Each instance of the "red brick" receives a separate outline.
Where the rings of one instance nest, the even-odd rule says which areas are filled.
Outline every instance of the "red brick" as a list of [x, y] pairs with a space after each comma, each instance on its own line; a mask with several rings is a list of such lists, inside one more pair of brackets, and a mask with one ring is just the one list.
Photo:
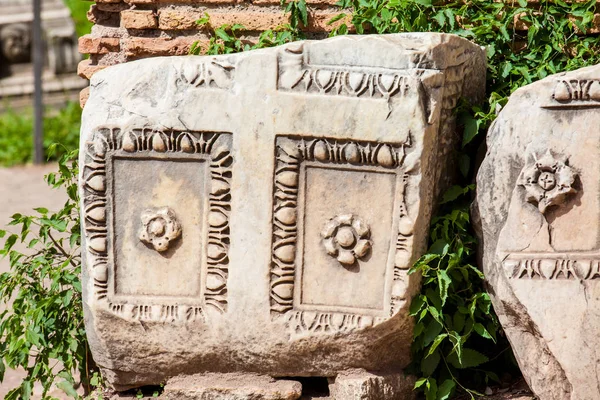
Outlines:
[[87, 13], [87, 19], [91, 22], [98, 25], [114, 26], [115, 24], [118, 25], [120, 18], [119, 12], [109, 12], [99, 9], [100, 4], [93, 4]]
[[[306, 3], [310, 6], [316, 7], [321, 6], [333, 6], [339, 1], [337, 0], [306, 0]], [[250, 0], [253, 5], [280, 5], [280, 1], [278, 0]]]
[[93, 74], [102, 69], [106, 68], [106, 66], [96, 65], [92, 64], [92, 61], [89, 59], [85, 59], [87, 60], [82, 60], [78, 65], [77, 72], [80, 77], [84, 78], [89, 80]]
[[101, 38], [94, 37], [90, 34], [83, 36], [79, 38], [79, 52], [83, 54], [105, 54], [111, 52], [118, 52], [120, 49], [120, 38]]
[[[273, 28], [288, 22], [288, 19], [281, 10], [273, 11], [243, 11], [215, 10], [209, 13], [211, 27], [218, 27], [225, 24], [240, 24], [250, 31], [261, 31]], [[163, 9], [159, 11], [159, 29], [168, 30], [177, 30], [200, 29], [196, 21], [204, 16], [204, 11], [200, 10], [193, 10], [186, 8], [178, 8], [174, 9]]]
[[200, 29], [196, 22], [196, 21], [204, 16], [204, 12], [197, 9], [183, 8], [170, 8], [166, 9], [158, 9], [158, 27], [162, 30], [177, 30]]
[[289, 18], [279, 9], [272, 11], [252, 11], [218, 12], [209, 13], [212, 27], [217, 27], [226, 24], [240, 24], [244, 26], [247, 31], [263, 31], [269, 29], [271, 29], [289, 22]]
[[89, 98], [90, 93], [90, 89], [88, 86], [80, 91], [79, 100], [80, 98], [80, 105], [83, 109], [86, 103]]
[[113, 12], [120, 12], [124, 10], [128, 9], [132, 6], [124, 2], [119, 2], [121, 3], [99, 3], [95, 5], [100, 11]]
[[153, 11], [149, 10], [126, 10], [121, 12], [121, 27], [129, 29], [154, 29], [158, 27], [157, 17]]
[[[189, 50], [193, 43], [199, 40], [194, 37], [183, 37], [172, 38], [149, 38], [133, 37], [123, 40], [123, 49], [127, 58], [132, 59], [155, 56], [180, 55], [185, 55], [189, 54]], [[205, 48], [209, 42], [200, 40], [200, 45]]]

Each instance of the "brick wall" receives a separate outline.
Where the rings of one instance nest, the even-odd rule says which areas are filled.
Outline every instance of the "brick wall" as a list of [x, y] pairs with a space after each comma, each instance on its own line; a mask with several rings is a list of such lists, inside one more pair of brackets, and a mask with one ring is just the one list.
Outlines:
[[[207, 30], [198, 26], [196, 21], [208, 13], [213, 27], [218, 27], [224, 24], [243, 24], [246, 29], [241, 38], [250, 42], [256, 41], [261, 32], [288, 22], [288, 15], [285, 15], [278, 0], [96, 0], [96, 4], [91, 5], [87, 18], [95, 24], [91, 34], [81, 37], [79, 41], [79, 51], [90, 56], [79, 64], [78, 72], [81, 77], [88, 79], [97, 71], [111, 65], [147, 57], [175, 55], [186, 55], [194, 42], [198, 41], [201, 47], [206, 47], [210, 37]], [[308, 38], [323, 38], [343, 20], [327, 26], [329, 20], [341, 12], [335, 4], [338, 0], [306, 0], [309, 7], [309, 24], [301, 29]], [[600, 14], [596, 14], [589, 34], [600, 34]], [[516, 30], [525, 31], [529, 28], [527, 23], [521, 20], [517, 14], [514, 23]], [[87, 99], [88, 89], [84, 89], [81, 94], [82, 106]], [[516, 51], [525, 46], [525, 42], [516, 42], [515, 47]], [[536, 7], [536, 0], [529, 0], [530, 7]]]
[[[256, 40], [261, 32], [288, 22], [288, 16], [284, 14], [278, 0], [96, 0], [96, 4], [92, 5], [87, 18], [95, 24], [91, 34], [81, 37], [79, 41], [79, 49], [81, 53], [90, 55], [89, 59], [82, 61], [77, 71], [81, 77], [88, 79], [97, 71], [111, 65], [147, 57], [188, 54], [191, 45], [197, 40], [201, 46], [206, 46], [210, 38], [208, 30], [199, 27], [195, 22], [207, 13], [210, 15], [212, 27], [217, 27], [223, 24], [243, 24], [247, 30], [243, 34], [243, 38], [251, 42]], [[327, 25], [328, 21], [341, 11], [333, 4], [338, 0], [307, 0], [310, 10], [308, 27], [303, 28], [308, 37], [325, 37], [337, 24]], [[82, 105], [87, 98], [87, 89], [81, 93]]]

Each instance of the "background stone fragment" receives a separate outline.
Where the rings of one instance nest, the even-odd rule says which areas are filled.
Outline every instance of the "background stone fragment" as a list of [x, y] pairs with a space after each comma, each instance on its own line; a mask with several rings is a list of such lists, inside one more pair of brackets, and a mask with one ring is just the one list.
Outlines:
[[530, 387], [541, 400], [590, 400], [600, 398], [600, 377], [597, 371], [599, 357], [597, 333], [600, 327], [600, 288], [598, 284], [600, 277], [600, 134], [597, 127], [600, 123], [600, 68], [596, 66], [551, 76], [515, 91], [488, 133], [488, 151], [477, 177], [477, 202], [475, 210], [478, 223], [483, 265], [495, 309], [511, 343], [519, 364]]

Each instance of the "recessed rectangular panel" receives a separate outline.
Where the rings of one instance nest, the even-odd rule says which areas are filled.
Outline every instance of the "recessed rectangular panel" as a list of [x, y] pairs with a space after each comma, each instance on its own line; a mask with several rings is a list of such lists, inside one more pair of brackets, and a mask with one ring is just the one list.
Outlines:
[[[393, 214], [396, 180], [395, 174], [361, 168], [325, 167], [308, 165], [304, 170], [303, 201], [303, 249], [300, 278], [299, 306], [323, 306], [329, 309], [335, 308], [362, 309], [384, 311], [384, 300], [390, 248], [393, 232]], [[334, 248], [327, 248], [327, 240], [330, 244]], [[365, 232], [359, 232], [361, 226]], [[365, 252], [363, 246], [369, 247]]]
[[82, 219], [87, 237], [85, 244], [89, 251], [87, 261], [94, 281], [93, 288], [95, 299], [105, 305], [108, 311], [124, 319], [171, 322], [205, 321], [207, 309], [224, 314], [227, 307], [227, 287], [229, 256], [229, 222], [231, 194], [230, 184], [233, 161], [231, 150], [232, 134], [225, 132], [206, 132], [167, 130], [130, 126], [123, 128], [111, 125], [98, 127], [87, 145], [83, 176], [85, 188]]
[[276, 160], [274, 181], [273, 230], [271, 277], [271, 310], [274, 320], [284, 315], [292, 332], [348, 331], [390, 318], [399, 310], [398, 304], [404, 299], [407, 286], [404, 282], [407, 256], [412, 245], [412, 221], [407, 217], [404, 195], [408, 178], [407, 167], [404, 162], [410, 142], [389, 143], [305, 137], [279, 136], [276, 143]]
[[[114, 205], [114, 248], [115, 266], [114, 289], [116, 295], [154, 296], [198, 297], [202, 295], [202, 286], [205, 227], [204, 209], [207, 198], [205, 191], [207, 176], [207, 166], [205, 160], [175, 159], [167, 159], [113, 158]], [[145, 226], [142, 215], [146, 213], [152, 215], [165, 207], [170, 209], [182, 229], [178, 238], [169, 237], [169, 227], [165, 222], [165, 218], [158, 215]], [[144, 229], [157, 231], [149, 234], [169, 244], [167, 250], [155, 249], [153, 243], [144, 242], [140, 237]]]

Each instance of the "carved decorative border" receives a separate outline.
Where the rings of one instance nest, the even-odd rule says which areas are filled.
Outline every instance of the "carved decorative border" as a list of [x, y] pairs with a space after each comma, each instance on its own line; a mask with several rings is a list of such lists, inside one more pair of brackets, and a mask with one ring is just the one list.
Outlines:
[[405, 164], [405, 160], [410, 143], [394, 144], [321, 138], [298, 138], [283, 136], [278, 136], [276, 140], [276, 161], [274, 179], [273, 228], [270, 291], [271, 314], [273, 319], [285, 318], [292, 333], [299, 334], [308, 332], [317, 333], [327, 333], [344, 332], [373, 325], [386, 320], [388, 317], [376, 317], [351, 313], [311, 311], [294, 309], [294, 289], [297, 264], [296, 251], [298, 244], [298, 228], [297, 224], [300, 168], [303, 162], [347, 165], [383, 168], [401, 177], [399, 192], [403, 198], [396, 202], [400, 208], [397, 212], [399, 219], [398, 229], [395, 245], [396, 249], [390, 303], [389, 317], [395, 315], [406, 298], [408, 261], [412, 253], [413, 239], [413, 222], [408, 215], [404, 197], [409, 175], [414, 168]]
[[556, 84], [552, 94], [552, 103], [542, 105], [542, 108], [593, 108], [600, 107], [600, 80], [594, 79], [561, 79], [556, 81]]
[[388, 99], [392, 97], [405, 95], [409, 89], [409, 72], [405, 70], [395, 70], [379, 68], [340, 66], [311, 66], [305, 60], [304, 48], [302, 44], [298, 49], [287, 48], [279, 53], [278, 64], [278, 89], [283, 90], [343, 96]]
[[600, 280], [600, 254], [567, 254], [541, 253], [539, 254], [519, 254], [519, 256], [512, 256], [504, 261], [503, 265], [510, 279], [551, 280]]
[[[102, 304], [110, 311], [127, 319], [179, 322], [205, 321], [204, 306], [211, 306], [223, 314], [227, 309], [227, 293], [229, 237], [229, 223], [231, 192], [230, 186], [232, 157], [231, 152], [231, 133], [195, 132], [141, 128], [126, 128], [105, 126], [95, 129], [85, 147], [82, 181], [82, 229], [85, 236], [85, 247], [89, 275], [93, 282], [93, 295], [98, 305]], [[207, 160], [210, 172], [210, 191], [208, 196], [207, 273], [202, 304], [143, 304], [115, 303], [111, 301], [109, 289], [109, 274], [114, 272], [114, 265], [109, 265], [111, 257], [108, 253], [109, 229], [107, 225], [107, 207], [111, 201], [107, 192], [107, 164], [113, 156], [140, 155], [163, 160], [169, 154], [186, 155], [191, 158]]]
[[235, 67], [232, 65], [222, 60], [220, 61], [213, 60], [209, 62], [199, 63], [187, 63], [183, 65], [181, 69], [176, 72], [176, 83], [192, 86], [196, 88], [211, 88], [227, 90], [233, 86], [234, 80]]

